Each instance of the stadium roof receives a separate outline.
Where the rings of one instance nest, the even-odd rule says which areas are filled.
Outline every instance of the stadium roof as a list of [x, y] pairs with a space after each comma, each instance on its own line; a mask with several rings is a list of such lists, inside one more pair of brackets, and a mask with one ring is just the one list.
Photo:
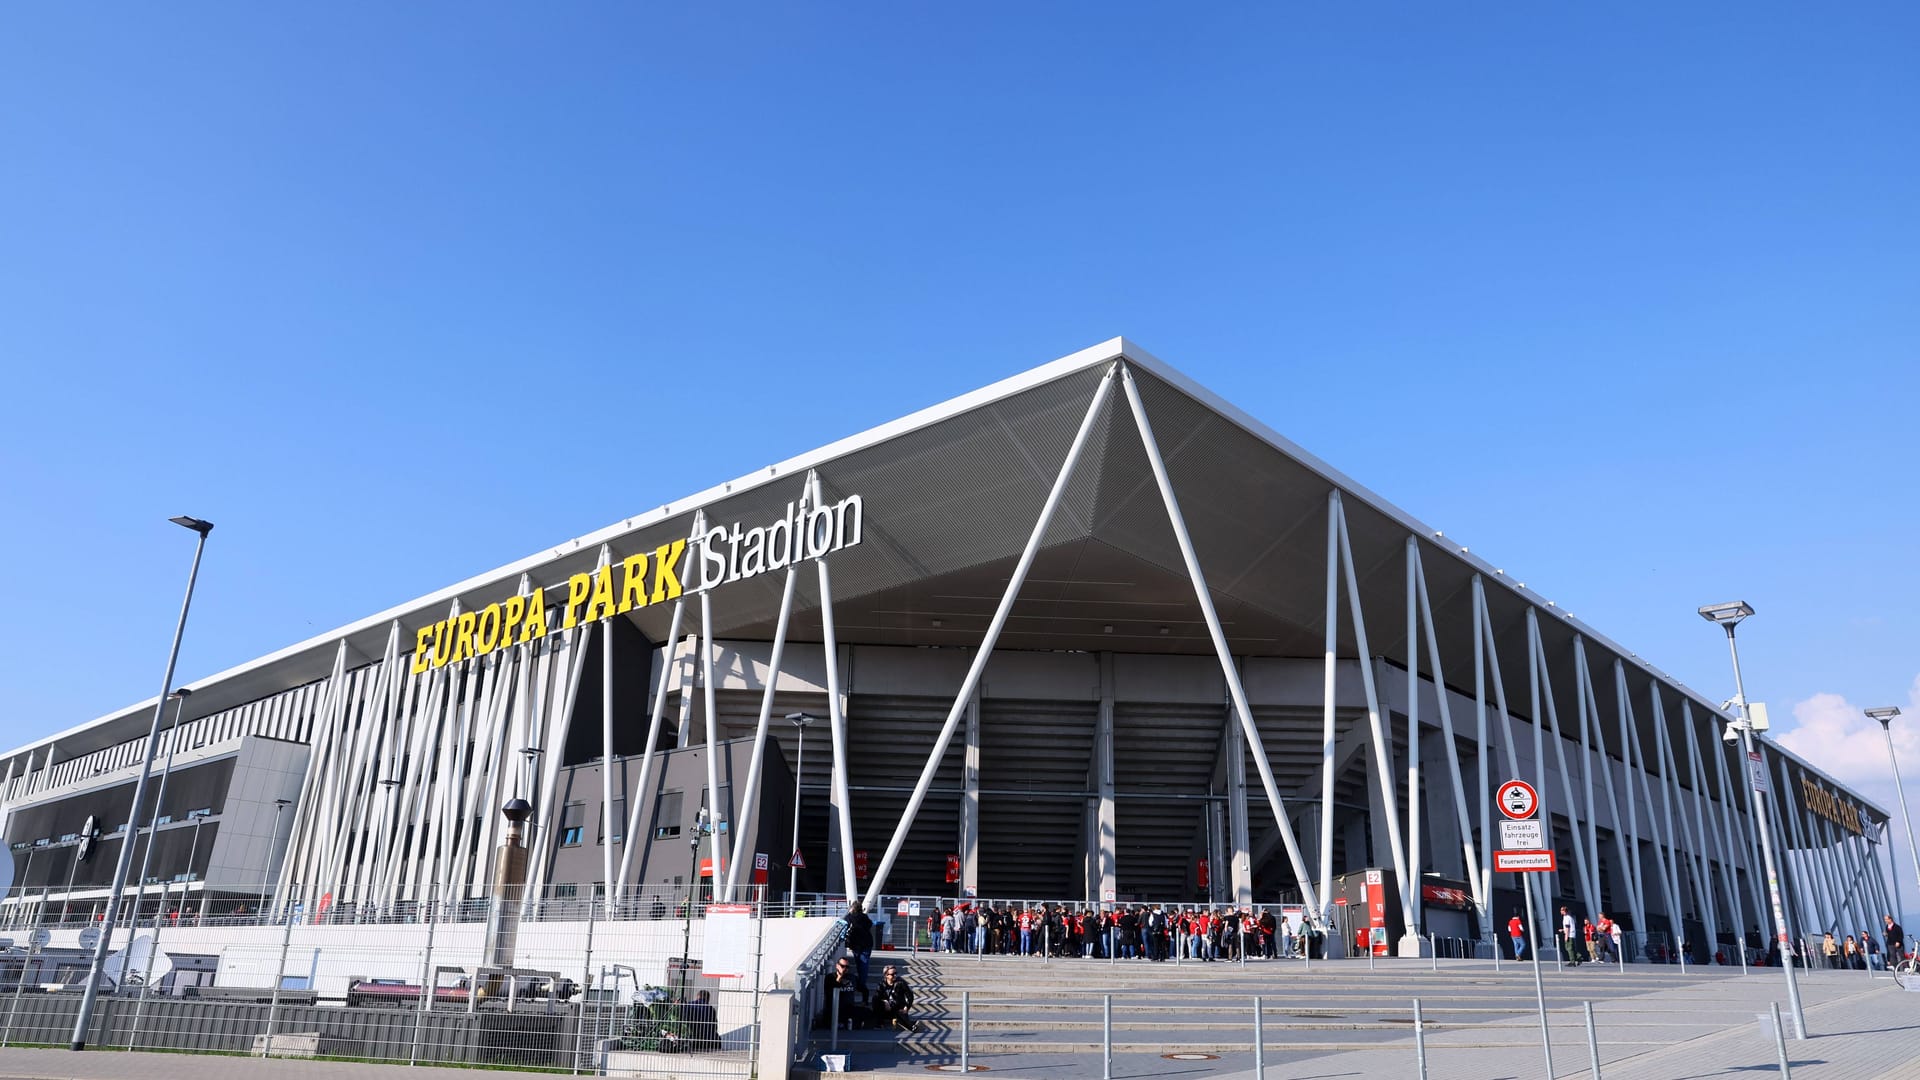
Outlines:
[[[549, 589], [596, 564], [603, 544], [618, 558], [687, 536], [698, 510], [713, 524], [771, 520], [798, 497], [809, 471], [817, 472], [828, 501], [858, 493], [864, 504], [865, 538], [831, 558], [836, 631], [843, 643], [968, 647], [979, 641], [1097, 384], [1116, 360], [1124, 360], [1136, 380], [1231, 646], [1242, 655], [1317, 657], [1323, 653], [1328, 495], [1342, 493], [1372, 653], [1404, 666], [1409, 661], [1404, 604], [1405, 541], [1418, 538], [1448, 684], [1472, 686], [1472, 576], [1481, 573], [1511, 707], [1525, 711], [1528, 667], [1526, 611], [1536, 610], [1563, 732], [1578, 729], [1573, 637], [1584, 637], [1598, 718], [1618, 732], [1613, 660], [1654, 679], [1671, 718], [1684, 698], [1704, 717], [1726, 718], [1710, 699], [1690, 690], [1469, 551], [1120, 337], [664, 505], [191, 684], [196, 710], [215, 711], [328, 676], [341, 639], [360, 663], [379, 659], [395, 619], [407, 633], [445, 617], [454, 601], [469, 611], [515, 592], [522, 575]], [[1085, 453], [999, 644], [1004, 649], [1211, 653], [1212, 648], [1130, 412], [1117, 393], [1104, 404]], [[775, 573], [713, 589], [715, 636], [770, 637], [782, 583]], [[13, 751], [8, 758], [55, 743], [65, 757], [142, 736], [155, 706], [151, 699]], [[791, 637], [818, 641], [818, 591], [803, 574]], [[671, 605], [658, 603], [627, 614], [651, 641], [666, 635]], [[1642, 678], [1633, 677], [1631, 707], [1647, 741], [1652, 717]], [[1339, 634], [1341, 655], [1358, 653], [1343, 598]]]

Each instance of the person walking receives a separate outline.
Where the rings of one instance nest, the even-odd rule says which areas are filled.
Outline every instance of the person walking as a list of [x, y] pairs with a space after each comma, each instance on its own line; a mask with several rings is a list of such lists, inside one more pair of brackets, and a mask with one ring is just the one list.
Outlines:
[[1566, 961], [1573, 966], [1578, 966], [1580, 961], [1576, 946], [1576, 924], [1567, 906], [1560, 906], [1560, 942]]
[[1884, 918], [1885, 926], [1886, 953], [1889, 964], [1894, 964], [1905, 958], [1904, 933], [1900, 924], [1896, 922], [1891, 914], [1886, 914]]
[[1518, 911], [1515, 911], [1508, 923], [1507, 929], [1512, 945], [1514, 959], [1518, 960], [1524, 957], [1526, 945], [1524, 924]]
[[857, 971], [857, 983], [860, 994], [864, 996], [868, 991], [867, 983], [874, 941], [873, 923], [865, 912], [861, 903], [857, 901], [850, 905], [846, 920], [847, 924], [846, 947], [853, 956]]

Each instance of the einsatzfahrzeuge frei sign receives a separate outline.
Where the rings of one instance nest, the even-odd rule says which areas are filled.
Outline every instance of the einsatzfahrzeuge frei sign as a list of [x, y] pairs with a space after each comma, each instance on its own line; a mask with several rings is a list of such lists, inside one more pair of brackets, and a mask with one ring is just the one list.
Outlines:
[[[784, 515], [771, 522], [750, 526], [743, 522], [717, 526], [568, 578], [566, 602], [557, 611], [562, 629], [701, 592], [860, 544], [863, 533], [863, 501], [855, 494], [834, 503], [810, 507], [805, 500], [788, 503]], [[416, 674], [546, 636], [551, 615], [542, 586], [525, 596], [515, 596], [418, 628], [412, 668]]]

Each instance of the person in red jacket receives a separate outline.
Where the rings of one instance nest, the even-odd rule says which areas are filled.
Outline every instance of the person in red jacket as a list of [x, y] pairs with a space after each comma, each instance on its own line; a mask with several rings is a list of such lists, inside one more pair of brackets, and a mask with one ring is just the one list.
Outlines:
[[1519, 913], [1515, 912], [1509, 921], [1507, 929], [1511, 940], [1515, 959], [1523, 958], [1525, 951], [1525, 928]]

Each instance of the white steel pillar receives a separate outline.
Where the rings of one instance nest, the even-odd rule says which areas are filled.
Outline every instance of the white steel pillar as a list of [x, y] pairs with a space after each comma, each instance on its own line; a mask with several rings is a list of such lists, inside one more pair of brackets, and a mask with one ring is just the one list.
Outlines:
[[[614, 750], [614, 650], [613, 615], [610, 611], [600, 622], [602, 641], [601, 701], [602, 725], [601, 796], [601, 830], [602, 880], [604, 884], [603, 901], [610, 918], [617, 890], [614, 856], [615, 821], [613, 792]], [[597, 572], [605, 578], [611, 576], [611, 547], [603, 544], [600, 550]]]
[[[1420, 778], [1421, 741], [1417, 585], [1418, 546], [1416, 538], [1409, 534], [1404, 543], [1406, 675], [1407, 762], [1406, 766], [1407, 832], [1407, 870], [1410, 880], [1404, 892], [1409, 909], [1406, 920], [1416, 933], [1424, 921], [1420, 879], [1423, 866], [1421, 817], [1422, 805]], [[1439, 689], [1436, 697], [1444, 700], [1445, 689]]]
[[[1718, 807], [1712, 800], [1708, 801], [1716, 840], [1723, 850], [1722, 875], [1729, 902], [1729, 916], [1737, 935], [1743, 942], [1746, 924], [1745, 905], [1741, 892], [1738, 870], [1744, 855], [1735, 843], [1734, 806], [1734, 790], [1729, 780], [1724, 751], [1714, 750], [1713, 755], [1719, 793]], [[1743, 786], [1751, 783], [1743, 759], [1740, 774]]]
[[979, 691], [977, 685], [965, 700], [964, 709], [963, 786], [961, 805], [961, 886], [963, 896], [977, 896], [979, 887], [981, 802], [980, 783], [982, 763], [982, 748]]
[[[860, 895], [856, 878], [848, 785], [849, 762], [845, 708], [840, 682], [841, 659], [836, 638], [832, 588], [828, 561], [824, 555], [815, 559], [819, 587], [822, 636], [833, 759], [832, 791], [841, 841], [840, 851], [844, 891], [850, 902]], [[807, 483], [814, 507], [825, 506], [818, 474], [810, 471]]]
[[[1682, 908], [1674, 860], [1679, 856], [1674, 844], [1670, 793], [1666, 799], [1666, 830], [1662, 832], [1660, 815], [1656, 810], [1648, 761], [1630, 707], [1625, 715], [1626, 727], [1622, 745], [1631, 745], [1633, 756], [1639, 760], [1637, 770], [1630, 763], [1627, 772], [1630, 788], [1636, 770], [1646, 799], [1649, 831], [1652, 836], [1656, 865], [1665, 902], [1670, 933], [1677, 943], [1681, 933]], [[1647, 686], [1651, 700], [1650, 717], [1655, 725], [1662, 724], [1658, 683], [1650, 678]], [[1622, 701], [1626, 700], [1627, 689], [1623, 676], [1619, 685]], [[1651, 932], [1649, 921], [1637, 927], [1644, 932]], [[1668, 790], [1663, 783], [1663, 795]]]
[[[1415, 538], [1409, 537], [1408, 544], [1421, 622], [1424, 627], [1429, 669], [1436, 692], [1436, 706], [1446, 750], [1444, 757], [1447, 763], [1463, 856], [1464, 877], [1468, 880], [1476, 905], [1484, 911], [1490, 898], [1486, 880], [1476, 873], [1478, 863], [1460, 765], [1448, 691], [1438, 645], [1423, 562]], [[1418, 670], [1418, 649], [1414, 638], [1409, 635], [1409, 671]], [[1416, 860], [1413, 865], [1417, 875], [1419, 864]], [[1418, 797], [1417, 785], [1411, 795]]]
[[[631, 839], [637, 835], [646, 805], [650, 800], [651, 773], [667, 700], [672, 674], [676, 666], [676, 649], [684, 612], [684, 598], [675, 601], [668, 632], [660, 648], [661, 665], [658, 683], [652, 704], [647, 739], [643, 752], [637, 782], [629, 791], [628, 821], [624, 835], [628, 840], [624, 846], [616, 880], [624, 887], [630, 876], [634, 853], [643, 846]], [[790, 569], [788, 591], [791, 596], [792, 574]]]
[[[1104, 651], [1100, 655], [1100, 700], [1094, 753], [1098, 800], [1095, 814], [1096, 892], [1090, 899], [1103, 903], [1113, 903], [1117, 898], [1117, 825], [1114, 752], [1115, 690], [1114, 654]], [[969, 774], [973, 779], [977, 815], [977, 768], [972, 767], [970, 762]], [[975, 732], [969, 743], [977, 743], [977, 718], [968, 724]]]
[[[1648, 927], [1644, 882], [1645, 875], [1639, 846], [1638, 805], [1634, 792], [1634, 752], [1629, 740], [1632, 736], [1633, 722], [1623, 663], [1616, 657], [1613, 667], [1621, 756], [1620, 771], [1626, 788], [1624, 844], [1623, 869], [1630, 888], [1630, 909], [1636, 929], [1643, 931]], [[1622, 823], [1616, 807], [1615, 827], [1617, 833]]]
[[[788, 565], [770, 654], [749, 769], [738, 822], [733, 826], [734, 844], [727, 875], [724, 900], [731, 901], [741, 873], [740, 868], [750, 855], [745, 846], [748, 833], [754, 831], [747, 824], [753, 822], [774, 701], [782, 668], [783, 654], [797, 578], [797, 567]], [[796, 787], [800, 781], [796, 774]]]
[[[1558, 722], [1554, 691], [1539, 630], [1536, 609], [1528, 607], [1528, 630], [1533, 649], [1536, 678], [1547, 722], [1551, 729], [1552, 745], [1564, 791], [1569, 830], [1573, 843], [1576, 866], [1576, 882], [1589, 913], [1597, 911], [1599, 895], [1596, 877], [1587, 848], [1576, 807], [1576, 790], [1572, 782], [1565, 751], [1566, 739]], [[1544, 814], [1546, 797], [1543, 790], [1541, 794]], [[1539, 721], [1536, 716], [1536, 734]]]
[[1699, 760], [1698, 737], [1689, 701], [1682, 699], [1682, 729], [1687, 745], [1690, 778], [1692, 782], [1695, 826], [1696, 857], [1701, 863], [1701, 879], [1704, 895], [1704, 916], [1709, 956], [1718, 937], [1718, 906], [1712, 875], [1712, 852], [1708, 845], [1705, 805], [1708, 801]]
[[[1248, 803], [1248, 788], [1246, 777], [1245, 745], [1239, 740], [1231, 737], [1231, 730], [1224, 741], [1227, 802], [1226, 854], [1230, 860], [1228, 880], [1231, 891], [1231, 902], [1237, 906], [1251, 905], [1253, 894]], [[1219, 869], [1216, 865], [1214, 872], [1217, 878]]]
[[[720, 802], [718, 759], [719, 742], [713, 659], [717, 646], [711, 614], [710, 591], [701, 591], [700, 596], [702, 633], [704, 637], [701, 658], [702, 703], [705, 716], [705, 768], [709, 816], [708, 853], [712, 883], [717, 886], [724, 880], [724, 869], [722, 865], [722, 840], [728, 821], [728, 808]], [[697, 872], [693, 884], [696, 896], [700, 876]]]
[[1098, 415], [1108, 399], [1118, 362], [1101, 379], [1031, 533], [950, 710], [869, 886], [872, 895], [879, 895], [904, 842], [981, 675], [1063, 495]]
[[[1341, 513], [1340, 492], [1336, 487], [1328, 496], [1324, 632], [1323, 735], [1320, 802], [1318, 807], [1319, 841], [1318, 853], [1320, 898], [1329, 905], [1332, 893], [1333, 808], [1335, 784], [1337, 632], [1338, 628], [1338, 542]], [[1324, 925], [1332, 913], [1324, 907], [1316, 913]]]
[[[1192, 585], [1253, 760], [1258, 771], [1307, 908], [1318, 908], [1318, 901], [1263, 746], [1194, 549], [1135, 381], [1123, 363], [1118, 372]], [[1355, 610], [1356, 631], [1360, 630], [1357, 589], [1353, 586], [1350, 551], [1348, 561], [1349, 589]], [[1399, 853], [1404, 911], [1406, 890], [1404, 851]], [[1371, 669], [1366, 667], [1370, 699], [1372, 683]], [[1377, 705], [1374, 709], [1376, 733], [1379, 725]], [[1409, 923], [1408, 936], [1416, 934], [1413, 925]]]

